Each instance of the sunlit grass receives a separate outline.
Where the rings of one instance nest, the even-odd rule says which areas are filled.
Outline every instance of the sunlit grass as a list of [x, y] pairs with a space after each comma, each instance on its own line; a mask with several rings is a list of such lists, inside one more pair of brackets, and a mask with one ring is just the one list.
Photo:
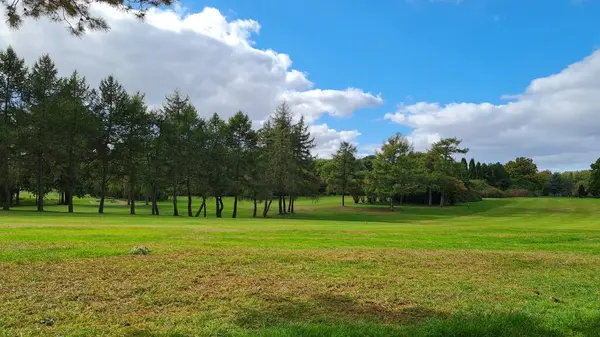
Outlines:
[[[208, 218], [173, 217], [170, 202], [160, 203], [161, 217], [150, 216], [150, 207], [138, 202], [137, 215], [130, 217], [126, 203], [107, 203], [106, 214], [98, 216], [96, 199], [78, 200], [73, 215], [49, 197], [45, 213], [36, 213], [33, 202], [9, 212], [0, 212], [0, 335], [121, 336], [271, 335], [275, 336], [340, 335], [510, 336], [599, 336], [600, 328], [600, 200], [544, 198], [492, 200], [446, 208], [406, 206], [389, 213], [385, 206], [357, 205], [341, 208], [339, 198], [328, 197], [317, 200], [299, 200], [296, 205], [297, 214], [282, 217], [274, 215], [277, 207], [273, 204], [270, 218], [251, 219], [252, 203], [242, 201], [238, 219], [231, 219], [231, 200], [226, 200], [224, 218], [214, 218], [214, 201], [210, 200]], [[135, 245], [149, 247], [153, 252], [145, 256], [128, 254]], [[180, 198], [180, 214], [186, 214], [186, 200]], [[201, 203], [194, 199], [194, 212]]]

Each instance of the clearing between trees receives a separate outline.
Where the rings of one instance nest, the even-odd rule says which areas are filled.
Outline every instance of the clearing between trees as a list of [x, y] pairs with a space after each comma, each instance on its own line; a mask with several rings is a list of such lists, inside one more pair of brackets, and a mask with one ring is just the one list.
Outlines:
[[[317, 202], [298, 198], [296, 214], [252, 219], [253, 202], [240, 201], [238, 218], [193, 217], [151, 216], [151, 206], [139, 205], [136, 217], [128, 215], [129, 206], [107, 202], [105, 215], [97, 215], [97, 204], [88, 199], [76, 200], [77, 212], [68, 215], [67, 208], [48, 199], [45, 213], [35, 212], [35, 202], [0, 213], [0, 336], [206, 336], [210, 335], [319, 336], [599, 336], [600, 328], [600, 201], [596, 199], [553, 198], [490, 199], [456, 207], [397, 206], [395, 212], [385, 211], [386, 205], [349, 205], [341, 212], [339, 197], [323, 197]], [[232, 209], [233, 199], [224, 198], [225, 213]], [[129, 254], [137, 247], [147, 255]], [[194, 207], [202, 202], [194, 198]]]

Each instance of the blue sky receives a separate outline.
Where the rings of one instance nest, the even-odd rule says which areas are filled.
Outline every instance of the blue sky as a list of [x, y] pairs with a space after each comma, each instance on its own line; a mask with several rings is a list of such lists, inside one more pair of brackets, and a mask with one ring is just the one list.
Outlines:
[[259, 126], [279, 102], [286, 99], [297, 114], [306, 116], [317, 143], [314, 153], [322, 157], [330, 156], [343, 140], [355, 143], [362, 155], [369, 154], [394, 132], [401, 132], [421, 151], [440, 138], [457, 136], [470, 151], [468, 156], [482, 162], [505, 162], [519, 156], [532, 157], [541, 169], [564, 170], [588, 168], [600, 155], [600, 40], [600, 0], [351, 0], [257, 1], [235, 0], [182, 0], [184, 11], [160, 9], [149, 13], [144, 23], [105, 6], [95, 5], [94, 10], [108, 20], [110, 31], [92, 33], [74, 39], [63, 26], [46, 20], [28, 21], [16, 32], [0, 21], [0, 47], [11, 45], [30, 64], [48, 52], [64, 77], [76, 69], [94, 85], [111, 73], [129, 90], [144, 92], [149, 107], [161, 107], [166, 96], [176, 89], [190, 96], [202, 118], [217, 112], [225, 118], [242, 109]]
[[325, 115], [319, 119], [336, 128], [360, 130], [362, 134], [359, 139], [361, 144], [378, 143], [394, 131], [409, 132], [410, 128], [380, 120], [386, 112], [392, 112], [400, 102], [412, 103], [418, 101], [447, 103], [454, 102], [479, 102], [502, 103], [501, 95], [521, 93], [533, 79], [553, 74], [592, 53], [600, 44], [600, 3], [596, 1], [549, 0], [474, 0], [452, 1], [434, 0], [322, 1], [317, 0], [295, 1], [262, 1], [214, 0], [183, 3], [191, 9], [200, 10], [202, 6], [214, 6], [230, 18], [251, 18], [262, 24], [260, 34], [254, 38], [259, 49], [270, 48], [290, 55], [294, 68], [308, 72], [309, 78], [318, 87], [341, 89], [351, 86], [375, 93], [382, 93], [385, 103], [377, 108], [358, 111], [350, 118], [338, 118]]

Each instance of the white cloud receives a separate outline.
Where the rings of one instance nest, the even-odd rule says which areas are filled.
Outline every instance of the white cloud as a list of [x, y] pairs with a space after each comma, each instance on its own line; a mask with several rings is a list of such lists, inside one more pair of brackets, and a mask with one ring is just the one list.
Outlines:
[[518, 156], [532, 156], [541, 168], [585, 168], [600, 155], [600, 115], [600, 50], [580, 61], [571, 65], [559, 73], [546, 77], [533, 80], [523, 94], [504, 96], [515, 100], [504, 104], [476, 103], [453, 103], [442, 105], [438, 103], [421, 102], [409, 105], [400, 104], [395, 113], [385, 114], [385, 119], [414, 128], [409, 136], [417, 149], [423, 149], [441, 137], [457, 137], [463, 139], [463, 144], [471, 150], [469, 155], [481, 161], [506, 161]]
[[[0, 47], [4, 48], [10, 45], [31, 64], [43, 54], [48, 53], [55, 62], [61, 75], [68, 75], [76, 69], [87, 78], [91, 86], [97, 86], [100, 80], [110, 74], [115, 75], [127, 90], [145, 92], [149, 106], [160, 106], [164, 101], [164, 97], [177, 88], [189, 95], [201, 115], [208, 116], [215, 112], [227, 117], [242, 109], [258, 126], [283, 99], [287, 101], [296, 114], [304, 114], [307, 122], [312, 123], [325, 113], [335, 116], [349, 116], [356, 110], [377, 106], [382, 103], [381, 97], [353, 88], [342, 90], [316, 89], [305, 72], [293, 68], [289, 55], [269, 49], [256, 49], [252, 36], [259, 33], [261, 25], [253, 20], [229, 20], [216, 8], [204, 8], [200, 13], [187, 13], [185, 9], [163, 10], [154, 9], [147, 14], [145, 22], [141, 23], [132, 17], [105, 6], [95, 6], [94, 10], [106, 19], [111, 27], [109, 32], [90, 32], [80, 38], [71, 36], [64, 25], [41, 20], [27, 20], [18, 31], [11, 30], [4, 23], [0, 23]], [[344, 133], [353, 131], [335, 131], [338, 137], [346, 137]]]
[[308, 127], [311, 134], [315, 139], [316, 143], [318, 144], [314, 151], [315, 154], [320, 158], [330, 158], [335, 152], [339, 148], [339, 144], [344, 141], [357, 145], [356, 139], [362, 134], [357, 130], [345, 130], [339, 131], [329, 128], [327, 124], [322, 124], [318, 125], [312, 125]]

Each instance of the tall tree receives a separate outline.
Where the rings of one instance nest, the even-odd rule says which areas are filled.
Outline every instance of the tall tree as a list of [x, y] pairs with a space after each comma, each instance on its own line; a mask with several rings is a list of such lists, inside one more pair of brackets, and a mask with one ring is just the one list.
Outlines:
[[127, 194], [129, 202], [131, 215], [135, 215], [135, 204], [139, 187], [140, 173], [144, 164], [147, 145], [151, 141], [150, 118], [144, 100], [144, 96], [138, 93], [128, 97], [123, 107], [115, 117], [114, 123], [115, 135], [115, 141], [114, 148], [116, 160], [119, 164], [121, 176], [126, 177], [127, 189]]
[[89, 134], [93, 134], [91, 114], [92, 94], [84, 78], [80, 77], [76, 71], [68, 79], [61, 79], [59, 97], [59, 116], [62, 127], [58, 131], [57, 137], [59, 137], [62, 144], [59, 151], [60, 161], [56, 167], [61, 171], [58, 187], [59, 191], [64, 191], [64, 203], [67, 204], [69, 213], [73, 212], [74, 208], [73, 203], [73, 198], [78, 185], [78, 177], [88, 153], [93, 140], [89, 138]]
[[52, 21], [66, 23], [71, 33], [75, 35], [80, 35], [89, 30], [108, 30], [109, 26], [105, 19], [93, 13], [92, 6], [99, 4], [107, 5], [120, 11], [131, 13], [139, 19], [143, 19], [149, 9], [155, 7], [171, 6], [176, 2], [173, 0], [66, 0], [58, 1], [36, 0], [0, 0], [0, 4], [3, 5], [8, 24], [12, 28], [19, 28], [24, 20], [28, 18], [37, 19], [42, 17], [46, 17]]
[[469, 150], [465, 148], [460, 148], [461, 141], [456, 138], [445, 138], [433, 144], [430, 152], [434, 159], [434, 168], [438, 173], [438, 184], [440, 187], [441, 196], [440, 203], [440, 207], [444, 207], [445, 197], [447, 193], [456, 183], [457, 178], [460, 173], [460, 165], [455, 162], [453, 156], [457, 154], [466, 154]]
[[160, 215], [158, 204], [158, 199], [162, 191], [168, 183], [168, 169], [166, 164], [167, 150], [165, 142], [165, 137], [162, 132], [164, 130], [165, 120], [164, 115], [157, 111], [152, 111], [149, 115], [149, 139], [146, 150], [146, 169], [143, 171], [146, 188], [150, 196], [152, 215]]
[[319, 183], [319, 179], [316, 173], [315, 162], [315, 157], [310, 153], [315, 146], [315, 141], [309, 131], [308, 127], [304, 121], [304, 117], [301, 117], [297, 123], [292, 126], [291, 131], [291, 146], [292, 160], [288, 174], [288, 190], [290, 197], [287, 211], [294, 214], [294, 200], [297, 195], [302, 194], [308, 196], [313, 196], [318, 193]]
[[216, 217], [221, 218], [224, 207], [222, 198], [227, 192], [229, 187], [228, 166], [227, 129], [227, 125], [216, 113], [208, 120], [206, 129], [207, 137], [207, 142], [206, 147], [207, 153], [206, 157], [210, 165], [208, 173], [208, 184], [215, 199], [216, 207]]
[[4, 210], [9, 210], [12, 192], [11, 189], [15, 183], [11, 178], [15, 175], [10, 169], [16, 165], [18, 132], [18, 121], [23, 113], [23, 95], [25, 88], [27, 76], [27, 69], [24, 64], [24, 60], [18, 57], [12, 48], [8, 47], [5, 51], [0, 52], [0, 152], [0, 199]]
[[510, 178], [512, 188], [518, 188], [527, 189], [533, 191], [539, 189], [539, 183], [536, 177], [538, 170], [536, 165], [531, 158], [519, 157], [514, 160], [505, 164], [505, 169], [508, 174]]
[[461, 174], [463, 176], [469, 178], [469, 171], [468, 164], [466, 158], [463, 157], [461, 160], [462, 171]]
[[182, 184], [186, 187], [188, 199], [188, 216], [192, 216], [191, 205], [191, 197], [192, 193], [191, 189], [193, 170], [191, 166], [194, 162], [192, 158], [194, 150], [195, 130], [197, 122], [198, 123], [196, 110], [191, 103], [189, 97], [184, 97], [177, 89], [174, 93], [166, 97], [166, 102], [162, 110], [165, 117], [165, 121], [163, 129], [163, 134], [167, 148], [167, 165], [172, 183], [171, 182], [173, 205], [173, 216], [179, 216], [177, 200], [178, 192]]
[[477, 170], [475, 160], [472, 158], [469, 162], [469, 177], [472, 179], [477, 179]]
[[97, 128], [97, 132], [95, 144], [95, 148], [99, 169], [99, 178], [100, 202], [98, 211], [99, 215], [104, 213], [105, 201], [109, 181], [114, 164], [114, 147], [116, 140], [115, 119], [126, 106], [128, 96], [124, 89], [113, 76], [109, 76], [101, 81], [99, 89], [99, 97], [94, 112]]
[[390, 209], [394, 208], [393, 200], [396, 195], [401, 193], [410, 185], [415, 182], [410, 172], [410, 160], [409, 155], [412, 150], [412, 148], [405, 137], [398, 133], [389, 138], [387, 142], [383, 144], [381, 150], [377, 153], [376, 158], [373, 163], [373, 170], [370, 175], [373, 183], [375, 191], [379, 197], [383, 199], [387, 198], [390, 204]]
[[589, 183], [588, 192], [593, 195], [595, 196], [599, 196], [600, 194], [600, 158], [598, 158], [595, 163], [591, 163], [591, 171], [589, 179]]
[[44, 55], [33, 66], [29, 79], [29, 87], [27, 95], [27, 102], [29, 110], [28, 121], [29, 128], [25, 138], [28, 150], [27, 151], [31, 157], [30, 166], [35, 181], [34, 185], [37, 198], [37, 211], [44, 211], [44, 197], [53, 183], [52, 170], [56, 147], [54, 143], [54, 135], [57, 128], [56, 114], [58, 110], [58, 101], [56, 97], [58, 86], [57, 70], [53, 62], [48, 55]]
[[240, 111], [229, 119], [226, 130], [228, 151], [229, 187], [229, 191], [234, 195], [233, 218], [237, 218], [238, 202], [239, 195], [249, 187], [251, 178], [249, 174], [253, 165], [255, 165], [255, 150], [257, 146], [257, 134], [252, 128], [252, 123], [248, 116]]
[[263, 125], [262, 134], [264, 145], [266, 150], [265, 157], [266, 165], [268, 172], [268, 176], [275, 194], [279, 200], [279, 214], [283, 215], [286, 211], [283, 205], [283, 199], [285, 194], [289, 189], [291, 184], [290, 179], [294, 166], [294, 162], [292, 150], [293, 146], [292, 131], [292, 113], [290, 107], [284, 102], [279, 105], [271, 116]]
[[345, 206], [345, 195], [347, 194], [350, 182], [353, 180], [357, 170], [356, 154], [357, 150], [355, 146], [345, 141], [341, 143], [339, 148], [334, 155], [332, 161], [334, 166], [333, 177], [333, 183], [340, 192], [342, 196], [342, 206]]
[[566, 194], [567, 192], [566, 185], [565, 187], [565, 182], [562, 178], [561, 174], [557, 172], [556, 172], [551, 175], [547, 184], [548, 184], [548, 191], [551, 195], [556, 196], [562, 196]]

